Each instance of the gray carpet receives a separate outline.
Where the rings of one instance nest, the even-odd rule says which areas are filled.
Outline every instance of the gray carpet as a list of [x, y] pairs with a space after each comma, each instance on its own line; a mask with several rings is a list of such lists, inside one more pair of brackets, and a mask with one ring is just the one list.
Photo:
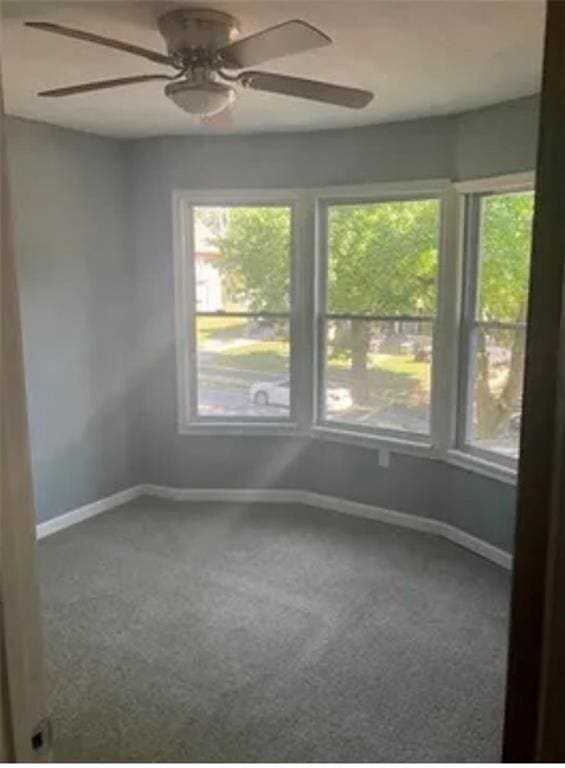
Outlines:
[[457, 546], [427, 535], [301, 506], [184, 504], [144, 498], [43, 540], [39, 548], [56, 760], [79, 762], [116, 761], [237, 762], [498, 761], [501, 736], [509, 575]]

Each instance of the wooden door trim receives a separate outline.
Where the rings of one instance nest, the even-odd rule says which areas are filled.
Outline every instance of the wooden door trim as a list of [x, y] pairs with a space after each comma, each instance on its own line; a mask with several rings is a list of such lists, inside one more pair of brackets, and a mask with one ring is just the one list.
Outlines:
[[1, 729], [3, 758], [20, 762], [33, 762], [49, 759], [50, 746], [45, 733], [42, 746], [33, 743], [32, 736], [47, 715], [35, 549], [35, 516], [28, 431], [19, 299], [9, 200], [9, 188], [3, 132], [4, 117], [0, 81], [1, 199], [0, 307], [1, 335], [1, 468], [0, 545], [0, 645], [2, 678], [0, 690], [2, 712]]
[[518, 493], [503, 759], [508, 762], [561, 761], [565, 759], [565, 690], [561, 678], [565, 669], [565, 489], [563, 477], [565, 423], [565, 1], [550, 0], [547, 4], [546, 30], [540, 116], [536, 190], [524, 394], [524, 404], [518, 486]]

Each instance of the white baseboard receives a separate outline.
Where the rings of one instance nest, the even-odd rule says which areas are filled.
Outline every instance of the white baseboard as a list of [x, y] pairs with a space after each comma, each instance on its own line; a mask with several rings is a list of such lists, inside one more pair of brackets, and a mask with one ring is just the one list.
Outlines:
[[266, 503], [297, 503], [312, 507], [330, 510], [345, 514], [372, 519], [380, 522], [440, 536], [481, 556], [507, 569], [512, 568], [512, 555], [448, 523], [430, 518], [426, 518], [331, 496], [306, 491], [291, 489], [191, 489], [145, 484], [139, 486], [142, 494], [176, 501], [199, 502]]
[[137, 498], [141, 495], [141, 486], [133, 486], [129, 488], [67, 512], [40, 524], [36, 525], [36, 538], [41, 539], [83, 521]]
[[247, 503], [296, 503], [369, 519], [442, 537], [506, 569], [512, 568], [512, 555], [448, 523], [339, 498], [296, 489], [240, 489], [180, 488], [150, 484], [141, 484], [72, 511], [37, 526], [37, 537], [41, 538], [144, 495], [176, 501], [249, 504]]
[[342, 513], [371, 519], [396, 526], [440, 536], [481, 556], [507, 569], [512, 569], [512, 557], [509, 553], [450, 524], [443, 521], [400, 512], [330, 496], [308, 492], [302, 492], [303, 496], [301, 503], [320, 508], [332, 510]]
[[181, 488], [151, 484], [143, 484], [137, 487], [141, 489], [141, 494], [175, 501], [225, 503], [303, 503], [304, 492], [290, 489], [222, 489], [200, 488]]

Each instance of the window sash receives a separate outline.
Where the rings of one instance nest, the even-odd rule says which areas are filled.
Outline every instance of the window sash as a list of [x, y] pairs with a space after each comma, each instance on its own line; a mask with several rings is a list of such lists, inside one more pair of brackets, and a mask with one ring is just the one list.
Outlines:
[[464, 406], [465, 410], [461, 412], [460, 417], [462, 429], [462, 440], [460, 447], [471, 454], [486, 459], [500, 461], [508, 466], [516, 466], [517, 459], [502, 452], [480, 446], [479, 441], [473, 438], [474, 427], [473, 422], [473, 410], [475, 406], [475, 395], [476, 351], [477, 335], [481, 331], [513, 330], [519, 332], [526, 332], [526, 323], [516, 323], [492, 321], [474, 321], [470, 326], [470, 335], [468, 343], [469, 355], [465, 371], [466, 377], [466, 393]]
[[[253, 195], [233, 198], [227, 195], [208, 201], [204, 196], [189, 200], [181, 198], [181, 214], [179, 224], [183, 227], [182, 244], [186, 259], [186, 273], [182, 282], [188, 300], [186, 309], [188, 331], [186, 341], [188, 348], [186, 358], [187, 369], [184, 376], [179, 377], [179, 387], [182, 380], [189, 390], [178, 401], [186, 403], [186, 421], [188, 425], [245, 425], [266, 427], [270, 424], [281, 426], [293, 426], [296, 421], [296, 389], [295, 385], [296, 353], [294, 341], [295, 331], [296, 283], [297, 259], [296, 200], [278, 196], [267, 200]], [[290, 242], [288, 266], [289, 272], [289, 311], [274, 312], [269, 310], [249, 311], [205, 311], [197, 309], [196, 280], [196, 266], [194, 240], [194, 211], [200, 207], [223, 208], [288, 208], [290, 212]], [[287, 320], [289, 331], [289, 359], [290, 403], [288, 415], [280, 416], [226, 415], [210, 416], [199, 413], [199, 346], [197, 336], [197, 322], [200, 317], [266, 318]]]
[[[469, 467], [481, 472], [483, 466], [498, 467], [510, 477], [516, 466], [515, 459], [470, 445], [465, 437], [466, 392], [469, 367], [468, 343], [481, 325], [494, 329], [523, 329], [525, 324], [481, 320], [470, 312], [473, 282], [468, 279], [474, 268], [468, 242], [470, 235], [468, 210], [472, 200], [492, 194], [533, 191], [534, 174], [516, 174], [508, 176], [457, 183], [441, 180], [302, 189], [194, 190], [178, 190], [173, 192], [178, 419], [180, 434], [279, 434], [320, 437], [402, 452], [413, 450], [460, 464], [460, 457], [469, 457]], [[206, 316], [239, 316], [235, 313], [196, 311], [192, 248], [191, 211], [197, 206], [263, 207], [290, 206], [292, 227], [290, 270], [289, 312], [243, 313], [250, 316], [286, 320], [290, 327], [291, 417], [283, 420], [197, 415], [195, 390], [196, 320]], [[436, 199], [440, 206], [439, 257], [437, 267], [437, 302], [435, 315], [370, 315], [326, 312], [326, 210], [329, 205], [386, 203], [421, 199]], [[372, 320], [376, 322], [419, 321], [432, 325], [433, 341], [430, 435], [343, 422], [320, 420], [320, 408], [324, 395], [325, 322], [351, 319]]]
[[[405, 192], [386, 195], [341, 197], [336, 195], [317, 199], [317, 286], [316, 305], [317, 309], [316, 332], [316, 384], [312, 426], [374, 437], [381, 437], [429, 444], [434, 434], [434, 393], [438, 372], [435, 360], [437, 347], [437, 321], [441, 299], [440, 295], [443, 243], [444, 209], [445, 198], [437, 192]], [[339, 206], [374, 205], [401, 202], [416, 202], [424, 200], [436, 201], [438, 208], [438, 257], [436, 267], [436, 313], [431, 315], [393, 314], [395, 315], [333, 312], [328, 310], [329, 237], [329, 208]], [[379, 322], [425, 322], [431, 325], [432, 335], [432, 349], [429, 428], [425, 433], [401, 429], [393, 429], [377, 426], [368, 427], [351, 421], [329, 420], [325, 416], [327, 377], [327, 322], [332, 320], [365, 320]]]
[[[319, 351], [321, 374], [319, 384], [315, 422], [315, 426], [346, 431], [350, 433], [358, 433], [362, 435], [381, 436], [397, 439], [403, 438], [413, 442], [429, 442], [432, 430], [433, 380], [433, 360], [435, 348], [436, 320], [433, 316], [411, 315], [347, 315], [329, 313], [318, 318]], [[432, 348], [430, 400], [429, 407], [429, 428], [425, 431], [416, 431], [398, 428], [391, 428], [380, 426], [368, 426], [358, 422], [344, 420], [336, 417], [329, 419], [326, 414], [327, 372], [327, 349], [328, 345], [327, 330], [328, 323], [335, 319], [340, 320], [356, 320], [372, 322], [402, 322], [425, 323], [431, 327]]]
[[199, 318], [221, 318], [264, 319], [283, 320], [288, 322], [289, 338], [289, 368], [288, 373], [281, 373], [280, 378], [288, 378], [290, 383], [289, 390], [290, 401], [288, 415], [274, 415], [264, 416], [225, 414], [214, 416], [202, 414], [199, 410], [200, 400], [199, 395], [202, 372], [199, 357], [201, 347], [196, 339], [196, 345], [192, 361], [192, 367], [194, 371], [194, 376], [192, 390], [195, 400], [191, 421], [196, 424], [238, 423], [261, 424], [269, 423], [284, 424], [293, 424], [295, 420], [295, 389], [292, 378], [292, 344], [291, 313], [273, 312], [250, 312], [198, 311], [193, 313], [194, 333], [196, 338], [197, 323]]
[[[225, 318], [232, 317], [252, 320], [267, 319], [283, 320], [288, 322], [289, 337], [288, 341], [289, 351], [288, 361], [289, 365], [288, 373], [282, 373], [276, 378], [288, 378], [290, 383], [289, 390], [290, 401], [288, 415], [282, 415], [256, 416], [248, 414], [241, 415], [237, 414], [222, 414], [215, 416], [206, 415], [200, 412], [201, 401], [200, 403], [201, 378], [205, 375], [199, 357], [201, 350], [201, 345], [196, 341], [195, 353], [193, 357], [194, 379], [193, 390], [195, 398], [195, 405], [192, 418], [192, 422], [196, 424], [237, 423], [262, 424], [266, 422], [271, 423], [284, 424], [293, 423], [295, 416], [294, 389], [291, 368], [292, 349], [291, 338], [291, 318], [290, 313], [273, 312], [266, 314], [259, 312], [196, 312], [195, 316], [196, 320], [200, 318], [213, 317]], [[269, 372], [265, 370], [265, 377], [270, 376]]]
[[458, 398], [456, 419], [455, 448], [485, 461], [495, 462], [513, 468], [517, 467], [517, 459], [497, 451], [478, 446], [473, 440], [474, 374], [474, 340], [479, 330], [526, 330], [527, 323], [493, 320], [481, 320], [479, 314], [482, 219], [482, 201], [489, 197], [507, 194], [516, 194], [535, 191], [530, 183], [516, 187], [482, 191], [478, 190], [466, 194], [464, 198], [463, 275], [463, 285], [461, 315], [460, 349], [458, 371]]

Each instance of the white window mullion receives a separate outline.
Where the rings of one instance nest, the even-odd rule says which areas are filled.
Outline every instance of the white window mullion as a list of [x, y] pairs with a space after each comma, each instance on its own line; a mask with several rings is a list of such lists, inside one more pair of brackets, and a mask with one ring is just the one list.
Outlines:
[[195, 336], [195, 295], [194, 276], [192, 268], [193, 228], [191, 208], [181, 196], [174, 194], [173, 199], [173, 241], [174, 259], [176, 347], [177, 355], [177, 396], [179, 429], [184, 429], [188, 424], [196, 402], [196, 376], [195, 353], [196, 349]]
[[315, 414], [314, 423], [318, 424], [322, 422], [325, 397], [326, 361], [326, 319], [328, 272], [328, 243], [327, 239], [328, 225], [327, 202], [317, 201], [315, 208], [315, 224], [316, 238], [315, 261], [316, 278], [315, 287], [315, 305], [314, 330], [316, 341], [315, 374], [314, 388], [315, 396]]
[[438, 294], [437, 315], [434, 332], [434, 352], [432, 364], [431, 423], [432, 443], [437, 453], [443, 455], [455, 442], [458, 394], [458, 367], [461, 318], [462, 270], [463, 250], [463, 219], [460, 202], [452, 185], [447, 184], [442, 196], [438, 275]]
[[298, 195], [294, 208], [294, 223], [293, 286], [291, 328], [293, 339], [291, 366], [292, 387], [296, 424], [299, 431], [305, 433], [310, 429], [314, 416], [314, 395], [312, 383], [315, 378], [315, 352], [316, 348], [314, 295], [315, 291], [315, 249], [316, 245], [315, 222], [315, 202], [313, 196], [306, 192]]

